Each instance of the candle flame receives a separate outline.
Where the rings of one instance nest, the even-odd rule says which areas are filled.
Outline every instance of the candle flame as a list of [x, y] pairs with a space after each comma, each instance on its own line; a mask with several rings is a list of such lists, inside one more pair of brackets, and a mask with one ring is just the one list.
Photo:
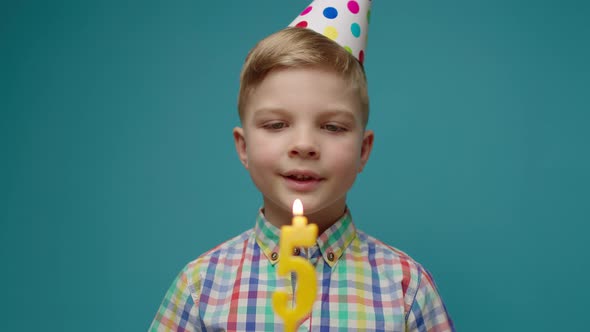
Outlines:
[[293, 214], [294, 215], [299, 216], [303, 215], [303, 207], [302, 203], [300, 199], [296, 199], [293, 204], [293, 210], [292, 208]]

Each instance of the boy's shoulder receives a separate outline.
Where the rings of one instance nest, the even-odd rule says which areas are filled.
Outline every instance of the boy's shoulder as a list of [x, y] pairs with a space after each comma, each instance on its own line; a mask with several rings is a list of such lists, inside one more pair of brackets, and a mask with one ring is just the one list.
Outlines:
[[381, 255], [385, 255], [391, 258], [396, 258], [402, 261], [406, 261], [409, 263], [416, 264], [420, 265], [412, 257], [405, 252], [395, 247], [390, 245], [371, 235], [361, 230], [356, 229], [357, 237], [360, 241], [370, 247], [374, 247], [375, 254]]
[[424, 276], [430, 279], [429, 272], [417, 261], [405, 252], [397, 248], [382, 241], [375, 237], [357, 229], [357, 237], [361, 243], [367, 247], [365, 250], [369, 256], [372, 256], [375, 262], [386, 270], [384, 273], [398, 275], [402, 280], [402, 284], [405, 293], [407, 288], [416, 288]]
[[221, 243], [202, 254], [187, 264], [186, 269], [191, 270], [199, 269], [201, 267], [210, 264], [227, 264], [238, 263], [234, 261], [239, 258], [243, 253], [248, 243], [253, 237], [253, 229], [248, 229], [242, 233]]

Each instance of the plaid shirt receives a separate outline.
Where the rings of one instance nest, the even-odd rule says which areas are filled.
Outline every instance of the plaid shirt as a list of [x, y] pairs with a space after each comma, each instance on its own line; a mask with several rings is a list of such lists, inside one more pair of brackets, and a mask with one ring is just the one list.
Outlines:
[[[419, 264], [404, 253], [381, 242], [355, 228], [351, 217], [348, 213], [318, 237], [316, 245], [308, 249], [297, 250], [295, 254], [307, 258], [315, 267], [318, 283], [318, 294], [310, 315], [303, 320], [297, 331], [454, 331], [454, 327], [430, 274]], [[283, 290], [291, 294], [296, 283], [291, 277], [279, 278], [276, 272], [278, 258], [279, 229], [268, 222], [260, 212], [254, 228], [230, 240], [225, 242], [191, 262], [181, 271], [166, 294], [149, 331], [283, 331], [283, 320], [272, 310], [272, 295], [275, 290]]]

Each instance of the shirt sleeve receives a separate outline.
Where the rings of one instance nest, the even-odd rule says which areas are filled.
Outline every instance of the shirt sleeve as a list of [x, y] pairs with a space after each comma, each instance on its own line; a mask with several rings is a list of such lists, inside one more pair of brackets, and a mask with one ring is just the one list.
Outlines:
[[408, 294], [413, 297], [406, 321], [407, 331], [425, 331], [432, 332], [455, 331], [452, 321], [448, 314], [444, 304], [437, 290], [432, 277], [426, 270], [420, 267], [418, 273], [419, 279], [415, 294]]
[[198, 314], [198, 306], [195, 302], [192, 296], [195, 283], [199, 281], [187, 278], [187, 268], [185, 267], [175, 279], [166, 294], [148, 331], [201, 331]]

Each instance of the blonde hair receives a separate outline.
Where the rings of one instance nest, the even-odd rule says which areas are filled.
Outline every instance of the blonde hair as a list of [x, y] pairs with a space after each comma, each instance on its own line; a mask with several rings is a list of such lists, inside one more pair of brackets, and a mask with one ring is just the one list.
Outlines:
[[243, 121], [245, 107], [251, 93], [266, 77], [273, 70], [289, 68], [314, 67], [315, 66], [331, 70], [342, 75], [358, 93], [364, 125], [368, 123], [369, 107], [369, 102], [365, 72], [361, 63], [343, 47], [330, 39], [312, 30], [305, 28], [285, 28], [261, 40], [249, 53], [243, 66], [240, 78], [240, 87], [238, 99], [238, 109], [240, 117]]

